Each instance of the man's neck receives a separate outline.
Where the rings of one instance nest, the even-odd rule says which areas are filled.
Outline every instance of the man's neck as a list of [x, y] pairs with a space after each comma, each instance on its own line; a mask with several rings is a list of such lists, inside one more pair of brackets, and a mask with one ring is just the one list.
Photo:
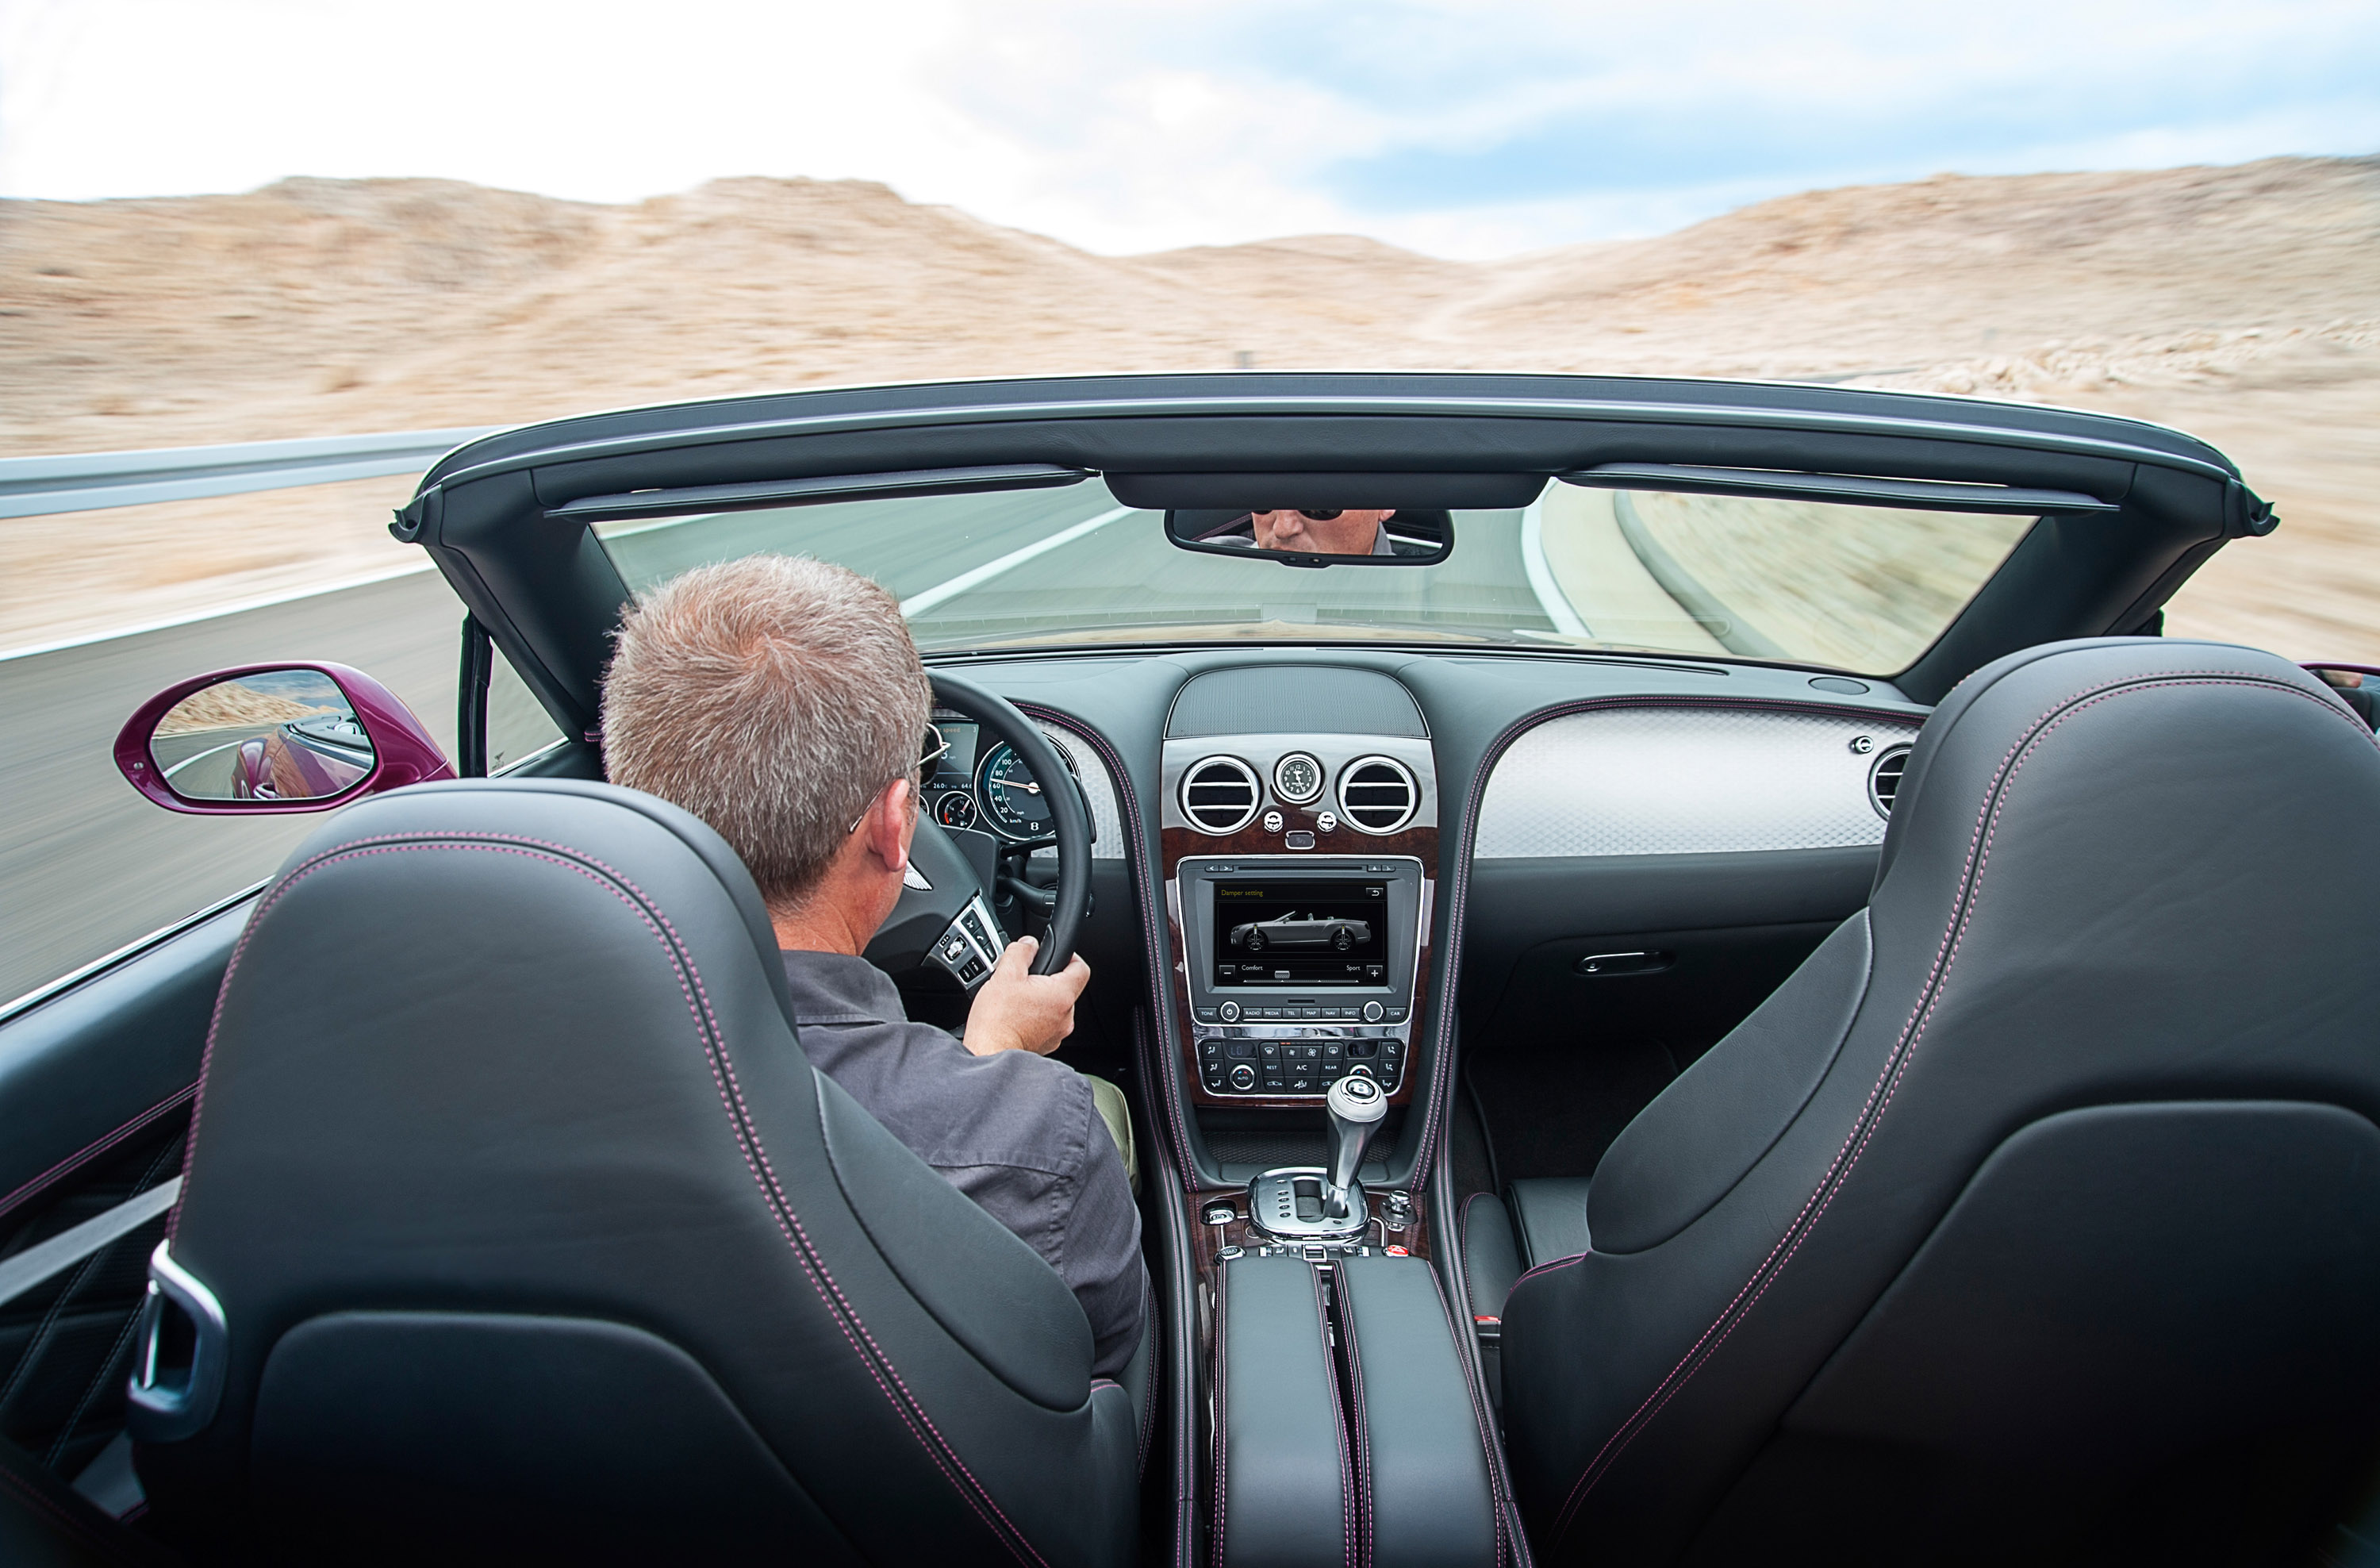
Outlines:
[[815, 898], [799, 910], [788, 913], [771, 912], [771, 922], [780, 950], [818, 952], [856, 955], [863, 952], [867, 938], [855, 930], [845, 911]]

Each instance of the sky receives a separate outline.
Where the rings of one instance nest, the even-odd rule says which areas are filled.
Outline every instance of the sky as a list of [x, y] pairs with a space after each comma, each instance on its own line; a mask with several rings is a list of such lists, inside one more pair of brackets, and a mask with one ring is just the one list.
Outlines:
[[2370, 0], [1962, 0], [1385, 1], [834, 0], [0, 0], [0, 196], [83, 200], [249, 189], [288, 176], [447, 177], [584, 201], [627, 202], [744, 174], [879, 180], [899, 192], [1111, 255], [1302, 233], [1357, 233], [1432, 254], [1471, 258], [1668, 231], [1751, 202], [1803, 189], [1925, 177], [2241, 162], [2268, 155], [2380, 153], [2380, 6]]

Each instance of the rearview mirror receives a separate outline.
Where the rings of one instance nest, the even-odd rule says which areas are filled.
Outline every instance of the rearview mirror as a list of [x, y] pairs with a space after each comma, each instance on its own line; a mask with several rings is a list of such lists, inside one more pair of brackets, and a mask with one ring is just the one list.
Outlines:
[[1363, 509], [1319, 506], [1252, 510], [1178, 509], [1165, 513], [1168, 541], [1184, 550], [1271, 560], [1283, 565], [1318, 567], [1335, 565], [1428, 565], [1446, 559], [1452, 550], [1453, 524], [1448, 510], [1417, 508]]
[[136, 789], [162, 807], [191, 814], [281, 813], [322, 810], [361, 796], [455, 774], [443, 753], [403, 702], [363, 673], [337, 665], [262, 665], [218, 672], [179, 683], [142, 704], [119, 734], [114, 752], [117, 765]]

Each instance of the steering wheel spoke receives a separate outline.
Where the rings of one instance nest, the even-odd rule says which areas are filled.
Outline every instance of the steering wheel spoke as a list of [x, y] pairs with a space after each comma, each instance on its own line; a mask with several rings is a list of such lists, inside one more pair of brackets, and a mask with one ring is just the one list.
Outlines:
[[[987, 865], [978, 865], [990, 836], [945, 828], [929, 816], [920, 817], [911, 848], [911, 864], [894, 909], [866, 951], [868, 958], [895, 977], [923, 969], [939, 971], [970, 991], [984, 982], [1008, 940], [993, 914], [992, 888], [1002, 884], [1002, 857], [1045, 845], [1057, 849], [1058, 885], [1046, 895], [1020, 901], [1047, 918], [1047, 930], [1032, 968], [1036, 974], [1052, 974], [1067, 965], [1090, 902], [1090, 820], [1080, 786], [1044, 789], [1038, 797], [1050, 804], [1052, 833], [1030, 845], [1001, 843]], [[929, 670], [937, 704], [972, 718], [1012, 748], [1037, 783], [1074, 777], [1066, 760], [1038, 726], [1006, 699], [965, 678]]]
[[928, 962], [946, 973], [970, 993], [988, 979], [1007, 941], [984, 898], [978, 893], [968, 899], [929, 952]]

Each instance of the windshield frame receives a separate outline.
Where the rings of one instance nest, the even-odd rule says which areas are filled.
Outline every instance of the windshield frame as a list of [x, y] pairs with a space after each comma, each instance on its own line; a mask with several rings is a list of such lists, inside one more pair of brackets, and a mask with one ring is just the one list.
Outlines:
[[[1232, 565], [1157, 567], [1135, 589], [1105, 581], [1101, 564], [1089, 568], [1104, 593], [1044, 588], [1050, 614], [996, 611], [953, 638], [931, 634], [942, 602], [957, 595], [1016, 593], [990, 584], [1064, 546], [1066, 562], [1101, 547], [1163, 555], [1146, 534], [1189, 552], [1175, 525], [1182, 514], [1118, 504], [1073, 519], [1115, 495], [1111, 486], [1035, 484], [1038, 495], [1007, 495], [1016, 486], [943, 483], [927, 491], [911, 473], [877, 491], [854, 475], [789, 505], [677, 511], [649, 504], [591, 521], [589, 532], [630, 590], [640, 592], [698, 563], [759, 553], [808, 554], [854, 566], [900, 594], [923, 651], [1009, 654], [1050, 648], [1094, 651], [1125, 647], [1398, 646], [1441, 650], [1517, 649], [1751, 662], [1889, 681], [1934, 647], [2040, 518], [1974, 492], [1955, 511], [1912, 509], [1904, 498], [1932, 501], [1937, 486], [1907, 484], [1887, 494], [1828, 492], [1819, 500], [1791, 483], [1803, 476], [1769, 473], [1754, 488], [1705, 482], [1661, 492], [1539, 476], [1536, 499], [1519, 510], [1433, 511], [1448, 547], [1434, 557], [1281, 558], [1244, 549], [1196, 549]], [[1961, 537], [2000, 519], [2010, 523], [1956, 581], [1933, 581], [1931, 611], [1908, 592], [1851, 596], [1852, 572], [1836, 604], [1805, 604], [1777, 586], [1797, 570], [1823, 594], [1829, 581], [1803, 568], [1804, 558], [1834, 546], [1826, 527], [1864, 516], [1938, 530], [1930, 549], [1904, 557], [1931, 560], [1968, 549]], [[1780, 541], [1785, 553], [1727, 600], [1712, 595], [1670, 555], [1634, 508], [1656, 498], [1703, 510], [1734, 504], [1772, 535], [1799, 509], [1816, 518]], [[984, 552], [967, 526], [980, 516], [993, 538], [1023, 517], [1038, 532], [1015, 535], [1027, 542], [922, 590], [904, 579], [930, 550], [883, 559], [884, 543], [905, 529], [953, 541], [946, 569]], [[1597, 571], [1616, 569], [1648, 576], [1669, 634], [1592, 633], [1578, 611], [1609, 627], [1602, 602], [1579, 597]], [[1584, 518], [1605, 495], [1630, 553], [1581, 574], [1548, 517], [1555, 503], [1578, 509], [1561, 527], [1595, 527]], [[1352, 578], [1282, 583], [1272, 574], [1281, 567], [1401, 566], [1431, 574], [1371, 597]], [[1781, 614], [1803, 634], [1780, 644], [1756, 627]], [[1515, 541], [1486, 521], [1518, 522], [1518, 557], [1489, 567]], [[1165, 588], [1206, 574], [1179, 604], [1163, 603]], [[1858, 657], [1881, 636], [1899, 660]], [[1440, 577], [1455, 563], [1497, 581]], [[1837, 634], [1836, 626], [1865, 626], [1867, 641]], [[801, 519], [815, 510], [819, 537], [805, 540]], [[1741, 598], [1745, 590], [1769, 601], [1766, 612]], [[1452, 549], [1458, 533], [1473, 541], [1464, 557]], [[1451, 596], [1434, 602], [1427, 595], [1440, 582]], [[959, 502], [993, 497], [981, 511]]]
[[425, 475], [391, 532], [423, 548], [565, 734], [591, 746], [604, 666], [627, 588], [581, 522], [552, 512], [584, 497], [686, 486], [1026, 462], [1092, 469], [1108, 478], [1219, 469], [1564, 474], [1615, 461], [1684, 463], [2068, 489], [2117, 504], [2113, 515], [2045, 518], [1926, 654], [1894, 678], [1915, 700], [1933, 701], [1989, 658], [2041, 641], [2132, 630], [2221, 542], [2270, 531], [2272, 515], [2218, 451], [2184, 434], [2136, 420], [2065, 409], [1864, 388], [1678, 379], [1435, 371], [1246, 371], [1037, 378], [826, 389], [625, 409], [498, 432], [457, 448]]

